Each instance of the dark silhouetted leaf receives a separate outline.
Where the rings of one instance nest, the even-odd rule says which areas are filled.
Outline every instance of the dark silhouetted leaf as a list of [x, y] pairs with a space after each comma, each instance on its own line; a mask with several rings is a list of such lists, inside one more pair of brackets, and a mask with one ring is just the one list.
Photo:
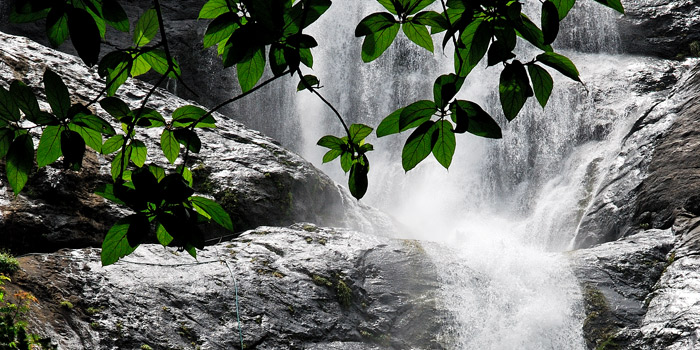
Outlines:
[[47, 16], [46, 21], [46, 31], [48, 39], [52, 46], [57, 47], [61, 45], [69, 36], [68, 20], [68, 16], [63, 5], [59, 4], [52, 7]]
[[452, 118], [456, 125], [454, 132], [459, 133], [469, 132], [475, 135], [488, 138], [498, 139], [502, 138], [502, 132], [500, 127], [497, 122], [477, 104], [469, 101], [460, 101], [454, 102], [451, 106]]
[[544, 69], [540, 67], [533, 63], [528, 65], [528, 69], [531, 80], [533, 85], [533, 89], [536, 97], [538, 101], [543, 108], [545, 107], [550, 96], [552, 92], [553, 86], [553, 80], [548, 72]]
[[24, 187], [28, 179], [29, 174], [32, 168], [34, 156], [34, 148], [31, 136], [27, 134], [22, 134], [16, 138], [11, 144], [7, 153], [6, 166], [6, 172], [8, 181], [13, 190], [14, 194], [17, 195]]
[[76, 124], [72, 122], [68, 125], [69, 129], [78, 133], [84, 140], [86, 145], [98, 152], [102, 152], [102, 137], [101, 133], [92, 129], [85, 127], [84, 125]]
[[[41, 111], [39, 107], [38, 102], [31, 88], [29, 87], [21, 81], [16, 80], [11, 83], [10, 92], [14, 101], [24, 113], [26, 118], [31, 121], [36, 123]], [[2, 90], [0, 92], [0, 115], [4, 115], [3, 111], [10, 107], [3, 103], [4, 98]]]
[[556, 38], [558, 34], [559, 30], [559, 14], [558, 10], [556, 6], [553, 2], [549, 0], [545, 0], [542, 4], [542, 8], [541, 23], [543, 35], [543, 44], [548, 45], [552, 43]]
[[622, 4], [620, 0], [595, 0], [595, 1], [611, 8], [617, 11], [622, 14], [624, 14], [624, 9]]
[[101, 41], [100, 31], [93, 17], [85, 10], [77, 8], [72, 8], [68, 13], [68, 25], [71, 41], [79, 56], [88, 67], [97, 64], [99, 56]]
[[219, 16], [210, 23], [205, 33], [203, 41], [204, 48], [207, 48], [229, 38], [234, 31], [239, 27], [239, 18], [237, 14], [228, 12]]
[[518, 60], [506, 65], [501, 74], [499, 88], [500, 99], [504, 114], [509, 121], [515, 118], [527, 100], [533, 93], [524, 67]]
[[365, 17], [357, 26], [355, 30], [355, 36], [358, 37], [370, 35], [381, 31], [382, 30], [390, 27], [397, 23], [394, 17], [390, 14], [382, 12], [383, 13], [374, 13], [370, 15]]
[[55, 73], [48, 68], [45, 72], [43, 80], [46, 92], [46, 97], [54, 113], [60, 120], [68, 117], [68, 110], [70, 109], [71, 105], [68, 89], [67, 88], [60, 77]]
[[122, 32], [128, 33], [130, 29], [130, 26], [127, 14], [121, 6], [116, 0], [103, 0], [103, 10], [104, 20], [113, 27], [118, 30]]
[[3, 159], [7, 154], [11, 145], [15, 135], [14, 131], [9, 129], [3, 128], [4, 129], [0, 129], [0, 159]]
[[64, 165], [66, 168], [70, 168], [74, 170], [78, 170], [81, 168], [82, 162], [86, 148], [86, 144], [82, 136], [78, 133], [72, 130], [62, 130], [61, 135], [61, 149], [64, 159]]
[[314, 87], [318, 87], [320, 83], [320, 82], [316, 76], [312, 75], [304, 75], [302, 79], [300, 81], [297, 86], [297, 91], [301, 91], [307, 89], [307, 86]]
[[558, 16], [560, 21], [564, 19], [574, 5], [576, 0], [552, 0], [552, 1], [555, 5], [557, 8], [558, 12]]
[[358, 200], [364, 197], [366, 193], [368, 187], [368, 183], [367, 174], [369, 170], [369, 164], [367, 159], [363, 155], [364, 159], [363, 158], [364, 162], [356, 162], [351, 166], [348, 184], [349, 189], [352, 195]]
[[199, 153], [201, 148], [201, 141], [195, 132], [189, 129], [175, 129], [174, 134], [179, 143], [183, 145], [188, 150], [195, 153]]
[[7, 122], [16, 122], [20, 120], [21, 116], [19, 107], [15, 98], [11, 93], [4, 88], [5, 87], [0, 86], [0, 120], [3, 120]]

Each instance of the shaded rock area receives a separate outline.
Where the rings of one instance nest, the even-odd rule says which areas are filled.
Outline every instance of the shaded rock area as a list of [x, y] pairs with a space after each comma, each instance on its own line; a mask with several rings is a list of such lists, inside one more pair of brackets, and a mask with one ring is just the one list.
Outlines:
[[623, 50], [630, 53], [671, 58], [682, 58], [690, 56], [696, 57], [700, 56], [700, 32], [696, 29], [700, 24], [700, 1], [696, 0], [628, 0], [622, 2], [625, 8], [625, 15], [618, 20], [618, 29], [620, 33]]
[[[215, 114], [218, 128], [200, 132], [202, 151], [189, 157], [188, 165], [193, 169], [196, 190], [219, 201], [232, 216], [235, 230], [239, 232], [262, 225], [286, 225], [302, 221], [323, 225], [345, 226], [368, 232], [391, 234], [393, 225], [387, 216], [357, 202], [348, 192], [299, 156], [281, 147], [277, 142], [222, 115]], [[13, 197], [4, 177], [0, 181], [0, 232], [3, 236], [1, 246], [19, 253], [31, 251], [51, 251], [65, 247], [99, 246], [108, 229], [125, 211], [92, 194], [98, 184], [110, 182], [110, 156], [106, 159], [90, 150], [81, 172], [63, 171], [60, 163], [40, 169], [32, 173], [28, 187], [18, 197]], [[104, 86], [94, 70], [89, 70], [75, 57], [49, 49], [27, 39], [0, 33], [0, 84], [6, 87], [12, 80], [18, 79], [35, 88], [35, 94], [43, 94], [42, 76], [48, 67], [63, 77], [73, 99], [88, 104]], [[191, 103], [162, 90], [156, 90], [148, 105], [168, 117], [176, 108]], [[131, 80], [118, 90], [118, 96], [134, 108], [139, 108], [141, 99], [151, 87], [147, 83]], [[139, 134], [137, 138], [145, 142], [149, 149], [149, 160], [168, 168], [168, 163], [160, 150], [158, 130], [150, 129]], [[228, 233], [212, 226], [208, 231], [209, 238], [213, 239]], [[97, 105], [91, 105], [96, 113], [107, 120], [112, 118]], [[48, 109], [48, 105], [42, 100], [42, 108]], [[0, 171], [4, 172], [4, 165], [0, 164]]]
[[[58, 340], [62, 349], [137, 349], [146, 344], [154, 349], [240, 349], [239, 326], [246, 349], [442, 349], [435, 336], [440, 333], [439, 316], [445, 313], [437, 308], [438, 280], [434, 266], [418, 243], [372, 236], [346, 230], [321, 228], [310, 224], [298, 224], [287, 228], [263, 227], [246, 232], [236, 239], [208, 247], [194, 260], [186, 254], [156, 245], [143, 245], [133, 254], [114, 265], [101, 267], [98, 249], [64, 250], [49, 254], [34, 254], [20, 258], [22, 269], [13, 276], [12, 288], [22, 288], [36, 295], [40, 303], [32, 311], [31, 329]], [[71, 301], [72, 309], [61, 305], [61, 301]]]

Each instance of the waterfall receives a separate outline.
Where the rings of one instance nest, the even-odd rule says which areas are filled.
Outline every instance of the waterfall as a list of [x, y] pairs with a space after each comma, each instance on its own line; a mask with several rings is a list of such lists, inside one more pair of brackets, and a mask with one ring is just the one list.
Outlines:
[[[642, 102], [629, 99], [626, 86], [635, 58], [617, 55], [620, 40], [615, 31], [615, 12], [590, 1], [577, 5], [562, 26], [562, 33], [554, 46], [575, 62], [587, 87], [571, 82], [551, 70], [556, 85], [548, 106], [543, 111], [533, 97], [515, 120], [509, 123], [502, 117], [497, 93], [499, 68], [479, 67], [472, 72], [459, 96], [476, 102], [495, 117], [503, 129], [503, 140], [482, 139], [471, 135], [458, 135], [456, 155], [448, 172], [430, 157], [406, 175], [401, 167], [401, 148], [409, 132], [397, 137], [369, 138], [377, 150], [370, 153], [370, 188], [364, 202], [390, 213], [407, 228], [403, 236], [444, 243], [425, 247], [436, 264], [443, 286], [445, 319], [449, 326], [439, 339], [449, 349], [585, 349], [582, 333], [583, 315], [580, 289], [561, 252], [567, 249], [599, 178], [616, 154], [615, 150], [632, 121], [630, 117]], [[418, 99], [432, 99], [432, 84], [435, 77], [452, 71], [451, 51], [442, 52], [437, 44], [434, 56], [412, 44], [400, 33], [391, 48], [375, 62], [364, 64], [360, 60], [361, 40], [353, 37], [355, 26], [366, 14], [384, 10], [376, 2], [335, 1], [328, 13], [311, 30], [321, 46], [315, 52], [314, 74], [321, 78], [321, 93], [335, 105], [348, 122], [375, 126], [389, 113]], [[304, 91], [295, 97], [296, 114], [303, 129], [300, 153], [339, 182], [346, 183], [347, 179], [337, 163], [320, 164], [324, 150], [314, 143], [325, 134], [343, 135], [343, 130], [331, 112], [313, 95]], [[526, 6], [532, 18], [539, 18], [538, 1]], [[439, 43], [441, 35], [433, 37]]]

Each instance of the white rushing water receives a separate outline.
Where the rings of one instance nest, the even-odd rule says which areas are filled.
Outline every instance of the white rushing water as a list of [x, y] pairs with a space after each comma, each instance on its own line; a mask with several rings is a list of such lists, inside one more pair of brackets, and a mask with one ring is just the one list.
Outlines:
[[[439, 338], [450, 349], [583, 349], [581, 296], [577, 282], [560, 252], [567, 249], [601, 172], [614, 156], [616, 148], [629, 125], [636, 103], [629, 100], [625, 84], [636, 59], [614, 55], [619, 40], [614, 32], [614, 12], [590, 1], [575, 9], [555, 47], [573, 59], [589, 86], [571, 83], [554, 71], [555, 89], [545, 111], [532, 98], [515, 121], [508, 123], [501, 114], [497, 93], [499, 68], [479, 67], [472, 73], [459, 97], [477, 102], [495, 117], [503, 129], [503, 140], [482, 139], [471, 135], [458, 135], [456, 155], [448, 172], [431, 157], [405, 175], [401, 167], [400, 150], [408, 134], [380, 139], [368, 137], [377, 151], [370, 153], [370, 188], [364, 202], [390, 213], [407, 227], [404, 237], [443, 242], [425, 247], [438, 268], [443, 286], [447, 331]], [[432, 99], [432, 84], [435, 77], [452, 71], [451, 52], [441, 52], [438, 43], [434, 56], [410, 43], [402, 34], [387, 52], [375, 62], [363, 64], [360, 58], [361, 39], [354, 38], [354, 27], [363, 16], [383, 9], [374, 1], [335, 1], [329, 12], [311, 31], [321, 45], [315, 52], [314, 74], [321, 78], [322, 92], [351, 123], [364, 123], [376, 127], [382, 118], [398, 108], [420, 99]], [[341, 183], [348, 183], [337, 162], [324, 165], [320, 161], [325, 150], [314, 143], [325, 134], [343, 135], [342, 128], [330, 111], [313, 95], [305, 92], [296, 95], [295, 104], [302, 131], [301, 154]], [[436, 35], [433, 39], [439, 43], [443, 35]]]

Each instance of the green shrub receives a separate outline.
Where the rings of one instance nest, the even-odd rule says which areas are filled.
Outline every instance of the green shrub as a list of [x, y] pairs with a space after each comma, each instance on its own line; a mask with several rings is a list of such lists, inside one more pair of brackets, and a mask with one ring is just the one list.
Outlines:
[[0, 254], [0, 274], [10, 275], [19, 269], [19, 261], [11, 254], [7, 252], [1, 251]]

